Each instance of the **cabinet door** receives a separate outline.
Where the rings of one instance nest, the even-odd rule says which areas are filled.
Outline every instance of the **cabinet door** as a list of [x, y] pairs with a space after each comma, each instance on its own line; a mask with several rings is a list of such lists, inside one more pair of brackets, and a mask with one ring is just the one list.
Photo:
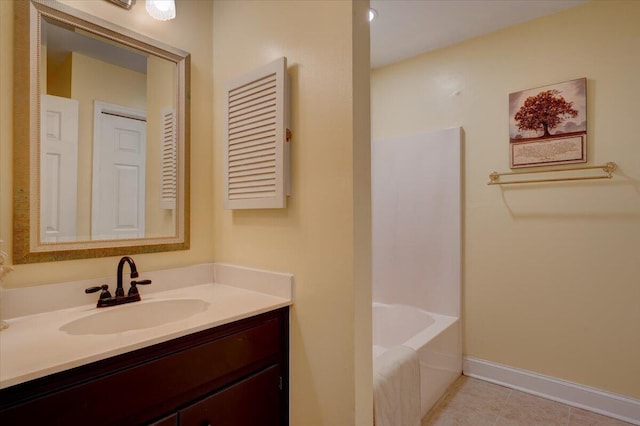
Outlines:
[[276, 426], [280, 424], [280, 384], [279, 365], [274, 365], [210, 396], [180, 411], [179, 418], [181, 426]]
[[177, 413], [175, 413], [171, 415], [152, 423], [147, 426], [178, 426], [178, 417]]

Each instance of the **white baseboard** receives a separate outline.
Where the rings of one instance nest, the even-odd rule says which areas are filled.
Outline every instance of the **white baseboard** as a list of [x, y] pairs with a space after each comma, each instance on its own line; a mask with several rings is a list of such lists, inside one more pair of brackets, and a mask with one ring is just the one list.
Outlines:
[[559, 402], [591, 411], [628, 422], [640, 426], [640, 400], [547, 376], [520, 369], [499, 364], [471, 357], [463, 357], [463, 374]]

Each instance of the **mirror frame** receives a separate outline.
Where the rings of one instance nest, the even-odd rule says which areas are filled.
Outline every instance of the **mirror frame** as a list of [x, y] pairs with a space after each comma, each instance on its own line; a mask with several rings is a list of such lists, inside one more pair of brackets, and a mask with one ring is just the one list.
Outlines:
[[[13, 166], [14, 170], [13, 219], [13, 263], [18, 264], [116, 256], [126, 254], [151, 253], [189, 249], [190, 229], [189, 165], [190, 113], [190, 54], [119, 26], [52, 0], [27, 0], [15, 2], [14, 119]], [[176, 63], [176, 112], [178, 187], [175, 235], [167, 237], [52, 243], [42, 243], [39, 236], [40, 222], [40, 94], [41, 25], [43, 18], [48, 18], [138, 50]]]

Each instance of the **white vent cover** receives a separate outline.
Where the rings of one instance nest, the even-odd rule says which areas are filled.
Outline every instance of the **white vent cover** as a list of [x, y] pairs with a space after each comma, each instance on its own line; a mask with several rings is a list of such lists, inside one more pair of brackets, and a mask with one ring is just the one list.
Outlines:
[[161, 138], [161, 144], [162, 148], [161, 155], [161, 194], [160, 207], [163, 209], [176, 209], [177, 183], [177, 156], [176, 135], [175, 114], [173, 108], [167, 107], [161, 110], [162, 121]]
[[224, 209], [243, 209], [282, 208], [286, 207], [286, 197], [289, 193], [289, 142], [290, 134], [288, 130], [288, 80], [286, 70], [286, 58], [282, 57], [275, 61], [227, 83], [226, 89], [227, 97], [225, 122]]

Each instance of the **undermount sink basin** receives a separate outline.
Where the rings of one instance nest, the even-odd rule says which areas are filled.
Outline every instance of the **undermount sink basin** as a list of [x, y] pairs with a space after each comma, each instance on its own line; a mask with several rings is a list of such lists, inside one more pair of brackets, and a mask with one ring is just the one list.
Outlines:
[[186, 319], [196, 314], [207, 310], [209, 303], [199, 299], [171, 299], [167, 300], [151, 301], [146, 303], [138, 302], [114, 307], [102, 308], [96, 313], [70, 322], [63, 325], [60, 330], [72, 335], [96, 335], [111, 334], [134, 330], [150, 328]]

